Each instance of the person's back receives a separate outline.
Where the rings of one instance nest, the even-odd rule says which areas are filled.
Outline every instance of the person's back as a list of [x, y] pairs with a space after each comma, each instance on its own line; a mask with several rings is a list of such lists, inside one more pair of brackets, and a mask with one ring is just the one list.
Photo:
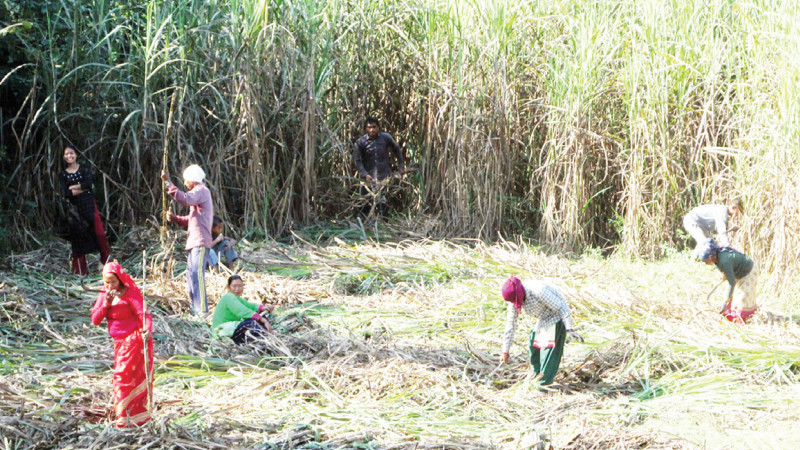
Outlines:
[[716, 233], [716, 240], [721, 247], [725, 247], [730, 246], [730, 241], [727, 233], [730, 231], [736, 231], [737, 227], [729, 228], [728, 224], [731, 217], [739, 213], [742, 209], [742, 199], [736, 198], [730, 205], [710, 204], [701, 205], [694, 208], [684, 216], [683, 222], [684, 228], [692, 237], [695, 241], [697, 246], [708, 238], [712, 238]]
[[748, 275], [753, 267], [754, 261], [743, 253], [729, 248], [719, 250], [717, 257], [717, 261], [715, 264], [720, 271], [723, 272], [730, 281], [731, 274], [733, 277], [733, 281], [741, 279]]

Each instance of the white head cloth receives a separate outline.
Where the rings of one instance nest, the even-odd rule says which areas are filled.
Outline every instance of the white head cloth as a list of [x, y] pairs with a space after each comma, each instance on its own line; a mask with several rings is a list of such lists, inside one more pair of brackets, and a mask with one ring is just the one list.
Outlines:
[[198, 183], [203, 183], [204, 177], [205, 179], [205, 174], [203, 170], [200, 166], [194, 164], [189, 166], [184, 170], [183, 175], [183, 179], [186, 181], [190, 181]]

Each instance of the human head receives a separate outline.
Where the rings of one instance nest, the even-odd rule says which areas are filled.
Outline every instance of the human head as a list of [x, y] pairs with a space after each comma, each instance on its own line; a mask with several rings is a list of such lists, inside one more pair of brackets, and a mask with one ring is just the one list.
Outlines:
[[743, 200], [742, 198], [737, 196], [730, 201], [728, 205], [728, 210], [730, 215], [733, 216], [744, 213]]
[[516, 277], [512, 276], [503, 284], [501, 291], [504, 300], [511, 303], [515, 306], [517, 313], [521, 313], [522, 304], [525, 298], [525, 291], [520, 280]]
[[64, 148], [63, 158], [67, 165], [70, 165], [76, 162], [77, 158], [77, 151], [73, 148], [74, 147], [68, 146]]
[[241, 297], [244, 289], [243, 279], [238, 275], [234, 274], [229, 277], [227, 282], [227, 286], [229, 290], [237, 296]]
[[112, 289], [115, 290], [119, 290], [124, 286], [127, 288], [132, 290], [136, 296], [141, 294], [133, 279], [128, 275], [117, 261], [109, 261], [104, 265], [102, 273], [103, 275], [104, 287], [107, 291]]
[[214, 216], [214, 218], [211, 223], [211, 233], [217, 236], [225, 229], [225, 224], [220, 216]]
[[379, 124], [378, 120], [374, 117], [368, 117], [365, 122], [365, 128], [368, 135], [373, 140], [378, 134], [380, 130], [379, 128]]
[[107, 291], [113, 290], [118, 291], [122, 289], [122, 284], [119, 278], [115, 273], [111, 272], [105, 272], [104, 270], [103, 277], [103, 284]]
[[198, 184], [202, 184], [205, 177], [205, 173], [201, 167], [195, 164], [189, 166], [184, 170], [183, 175], [184, 184], [187, 188], [192, 189]]
[[694, 257], [698, 260], [706, 263], [707, 264], [713, 264], [716, 260], [717, 255], [719, 251], [719, 247], [715, 243], [714, 239], [710, 238], [698, 244], [693, 253]]

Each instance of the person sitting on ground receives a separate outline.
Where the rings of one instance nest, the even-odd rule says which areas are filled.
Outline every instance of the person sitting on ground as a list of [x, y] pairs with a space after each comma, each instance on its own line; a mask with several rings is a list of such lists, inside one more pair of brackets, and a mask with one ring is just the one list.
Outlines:
[[215, 267], [221, 262], [224, 256], [225, 261], [224, 264], [228, 267], [232, 267], [234, 263], [238, 260], [238, 254], [234, 247], [238, 241], [223, 235], [224, 227], [224, 223], [220, 217], [215, 215], [213, 221], [211, 231], [212, 239], [210, 255], [211, 259], [211, 265]]
[[723, 274], [729, 285], [720, 313], [728, 320], [735, 323], [744, 324], [757, 310], [757, 285], [759, 273], [759, 268], [756, 262], [741, 252], [728, 247], [718, 247], [713, 239], [705, 239], [695, 250], [695, 258], [709, 265], [715, 265]]
[[512, 276], [502, 286], [502, 298], [508, 302], [506, 327], [505, 328], [501, 363], [507, 363], [516, 328], [518, 315], [523, 311], [538, 318], [537, 328], [531, 331], [529, 341], [530, 360], [536, 375], [542, 374], [540, 385], [548, 385], [552, 383], [560, 363], [567, 333], [571, 338], [583, 342], [583, 339], [574, 329], [570, 308], [565, 298], [551, 285], [545, 281], [537, 280], [522, 282], [516, 277]]
[[709, 204], [698, 206], [693, 209], [684, 217], [683, 221], [684, 229], [694, 238], [696, 247], [716, 233], [716, 239], [719, 245], [723, 247], [730, 246], [730, 241], [727, 233], [739, 230], [736, 226], [728, 228], [728, 223], [731, 218], [743, 213], [743, 200], [738, 196], [727, 205]]
[[212, 322], [212, 329], [215, 336], [220, 337], [224, 336], [232, 338], [235, 343], [240, 344], [250, 342], [255, 338], [262, 336], [266, 333], [273, 333], [272, 327], [266, 318], [260, 314], [264, 312], [270, 313], [275, 309], [273, 305], [259, 305], [248, 302], [241, 297], [244, 290], [244, 284], [242, 278], [238, 275], [231, 275], [227, 282], [228, 292], [221, 297], [214, 311]]

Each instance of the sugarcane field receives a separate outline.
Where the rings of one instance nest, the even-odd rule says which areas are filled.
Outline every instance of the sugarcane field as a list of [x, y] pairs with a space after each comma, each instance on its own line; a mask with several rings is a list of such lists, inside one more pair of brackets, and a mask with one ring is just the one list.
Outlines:
[[756, 0], [608, 0], [160, 0], [5, 0], [0, 9], [0, 449], [453, 449], [792, 449], [800, 447], [800, 249], [800, 6], [792, 2]]

